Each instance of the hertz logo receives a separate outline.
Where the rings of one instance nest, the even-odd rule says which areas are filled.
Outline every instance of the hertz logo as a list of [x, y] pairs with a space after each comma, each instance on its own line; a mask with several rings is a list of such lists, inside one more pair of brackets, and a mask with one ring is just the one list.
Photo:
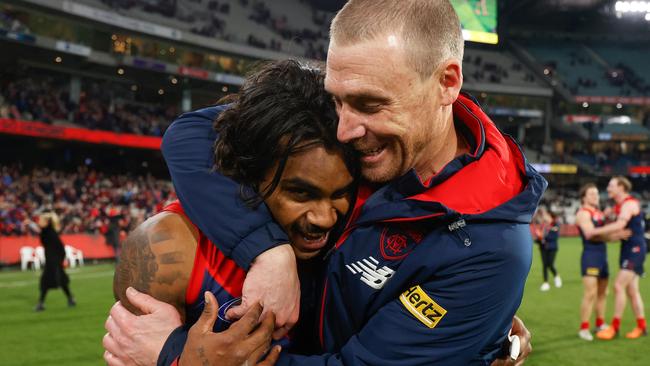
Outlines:
[[420, 321], [429, 328], [434, 328], [444, 316], [447, 311], [438, 304], [425, 293], [420, 286], [415, 286], [410, 288], [400, 295], [399, 299], [407, 310]]

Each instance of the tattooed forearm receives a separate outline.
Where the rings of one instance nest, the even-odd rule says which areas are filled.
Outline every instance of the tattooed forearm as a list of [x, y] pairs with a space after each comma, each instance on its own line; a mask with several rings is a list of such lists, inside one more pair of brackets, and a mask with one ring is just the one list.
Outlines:
[[150, 240], [151, 244], [154, 244], [172, 239], [173, 237], [169, 231], [167, 230], [158, 230], [150, 235]]
[[164, 253], [160, 255], [160, 263], [163, 264], [175, 264], [184, 262], [185, 258], [184, 257], [184, 253], [180, 251], [173, 251], [175, 252]]
[[116, 296], [129, 310], [136, 311], [126, 298], [125, 291], [130, 286], [150, 295], [159, 300], [175, 306], [183, 317], [185, 304], [185, 293], [192, 270], [197, 242], [192, 232], [181, 217], [170, 214], [161, 214], [154, 216], [137, 227], [129, 236], [123, 245], [119, 263], [116, 268], [114, 283], [114, 291]]
[[139, 227], [130, 234], [123, 246], [119, 262], [116, 269], [114, 285], [115, 285], [115, 293], [122, 298], [127, 287], [131, 286], [142, 292], [149, 293], [151, 283], [155, 278], [158, 267], [155, 256], [151, 249], [148, 237], [146, 231], [143, 227]]

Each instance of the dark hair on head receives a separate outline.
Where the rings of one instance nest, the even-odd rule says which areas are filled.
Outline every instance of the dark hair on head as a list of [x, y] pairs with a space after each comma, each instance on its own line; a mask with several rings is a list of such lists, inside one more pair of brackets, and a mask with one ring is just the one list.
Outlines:
[[[230, 99], [232, 104], [218, 116], [214, 126], [218, 136], [214, 146], [215, 168], [223, 174], [254, 190], [255, 194], [245, 197], [248, 204], [255, 205], [268, 197], [276, 189], [289, 156], [317, 145], [323, 146], [327, 149], [340, 149], [344, 153], [346, 165], [354, 177], [357, 172], [357, 160], [353, 150], [338, 142], [336, 132], [338, 119], [331, 96], [324, 89], [324, 73], [318, 68], [309, 66], [294, 60], [273, 61], [264, 64], [247, 78], [239, 92]], [[277, 163], [278, 167], [269, 186], [259, 187], [267, 172]]]
[[579, 190], [579, 197], [582, 204], [582, 201], [586, 195], [588, 190], [592, 188], [597, 188], [596, 184], [592, 183], [585, 183]]

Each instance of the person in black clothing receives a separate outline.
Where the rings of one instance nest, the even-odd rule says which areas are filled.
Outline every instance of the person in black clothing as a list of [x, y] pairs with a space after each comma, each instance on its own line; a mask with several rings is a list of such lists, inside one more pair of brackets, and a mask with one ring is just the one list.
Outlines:
[[64, 245], [61, 240], [58, 233], [60, 230], [60, 222], [58, 216], [53, 212], [49, 212], [41, 215], [39, 219], [38, 229], [40, 233], [40, 239], [45, 251], [45, 264], [40, 281], [40, 295], [38, 303], [34, 311], [41, 311], [45, 310], [44, 303], [46, 295], [49, 289], [61, 287], [68, 298], [68, 307], [74, 307], [76, 303], [69, 289], [69, 278], [65, 272], [63, 266], [63, 262], [65, 258], [65, 252]]
[[544, 217], [540, 235], [537, 242], [540, 246], [540, 250], [543, 267], [543, 277], [544, 281], [541, 287], [541, 291], [547, 291], [551, 288], [548, 282], [548, 269], [553, 273], [555, 287], [559, 288], [563, 285], [561, 279], [554, 265], [555, 259], [558, 249], [559, 229], [560, 230], [557, 214], [553, 212], [548, 212]]

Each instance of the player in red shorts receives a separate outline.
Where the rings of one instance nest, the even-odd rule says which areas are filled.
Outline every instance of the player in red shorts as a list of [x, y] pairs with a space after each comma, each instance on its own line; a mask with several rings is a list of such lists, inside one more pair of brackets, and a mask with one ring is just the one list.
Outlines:
[[596, 185], [591, 182], [580, 188], [579, 194], [582, 205], [576, 215], [576, 221], [583, 244], [583, 251], [581, 257], [581, 272], [583, 280], [584, 293], [581, 305], [581, 326], [578, 334], [580, 338], [589, 341], [593, 341], [593, 336], [589, 329], [589, 321], [595, 304], [597, 317], [596, 322], [596, 329], [599, 331], [605, 328], [604, 318], [609, 274], [608, 267], [606, 242], [629, 237], [629, 230], [621, 230], [605, 235], [598, 233], [607, 229], [605, 223], [605, 216], [599, 208], [599, 194]]
[[617, 336], [619, 331], [621, 318], [626, 305], [627, 297], [629, 297], [633, 311], [637, 319], [637, 327], [625, 335], [627, 339], [634, 339], [647, 335], [646, 324], [644, 313], [644, 304], [639, 289], [639, 279], [644, 273], [643, 267], [647, 250], [646, 242], [644, 236], [645, 226], [643, 214], [639, 201], [630, 194], [632, 185], [626, 177], [616, 176], [611, 179], [607, 188], [608, 195], [616, 202], [615, 212], [617, 216], [616, 222], [610, 226], [614, 229], [629, 228], [633, 234], [627, 239], [621, 241], [620, 270], [616, 278], [614, 286], [615, 298], [615, 308], [611, 327], [598, 332], [597, 339], [610, 340]]

